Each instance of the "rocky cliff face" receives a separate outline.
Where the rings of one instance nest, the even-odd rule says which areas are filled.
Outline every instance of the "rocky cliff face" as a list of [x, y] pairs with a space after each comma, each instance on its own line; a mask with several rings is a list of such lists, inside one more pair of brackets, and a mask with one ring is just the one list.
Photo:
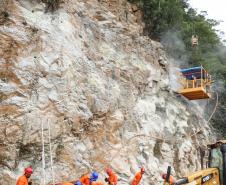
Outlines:
[[48, 140], [48, 122], [51, 128], [51, 140], [53, 151], [53, 168], [57, 182], [77, 179], [82, 174], [96, 169], [103, 175], [105, 167], [111, 166], [120, 177], [120, 184], [127, 184], [141, 165], [147, 169], [142, 184], [161, 184], [160, 172], [166, 171], [168, 165], [173, 166], [173, 172], [179, 176], [185, 175], [190, 171], [200, 169], [199, 146], [203, 146], [210, 139], [210, 129], [203, 119], [195, 113], [195, 106], [191, 109], [187, 102], [171, 90], [170, 85], [168, 60], [161, 44], [141, 35], [142, 27], [139, 16], [139, 10], [124, 1], [68, 0], [61, 4], [58, 10], [53, 13], [47, 12], [45, 4], [34, 0], [3, 1], [0, 20], [0, 165], [0, 185], [14, 185], [16, 178], [23, 173], [23, 168], [30, 165], [34, 167], [33, 182], [41, 185], [42, 173], [42, 153], [41, 126], [44, 122], [46, 177], [46, 182], [51, 183], [51, 171]]

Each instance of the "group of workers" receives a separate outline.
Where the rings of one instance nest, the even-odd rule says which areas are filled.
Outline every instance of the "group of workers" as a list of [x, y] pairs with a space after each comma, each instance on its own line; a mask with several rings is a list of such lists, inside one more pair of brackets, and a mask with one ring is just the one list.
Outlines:
[[[95, 172], [95, 171], [90, 174], [88, 174], [81, 176], [81, 178], [73, 183], [72, 182], [68, 182], [55, 184], [56, 185], [104, 185], [102, 182], [98, 181], [97, 181], [99, 176], [98, 172]], [[24, 175], [20, 177], [19, 178], [16, 185], [32, 185], [32, 183], [29, 179], [33, 172], [33, 169], [30, 167], [24, 169]], [[110, 185], [117, 185], [118, 183], [118, 177], [113, 171], [111, 168], [107, 168], [106, 171], [108, 177], [105, 178], [105, 182], [109, 183], [107, 184]], [[144, 173], [145, 173], [145, 169], [142, 167], [139, 172], [136, 173], [133, 179], [130, 184], [131, 185], [139, 185], [140, 182]], [[171, 178], [170, 176], [170, 184], [173, 184], [175, 181], [172, 176]], [[163, 174], [161, 178], [166, 179], [166, 174]]]

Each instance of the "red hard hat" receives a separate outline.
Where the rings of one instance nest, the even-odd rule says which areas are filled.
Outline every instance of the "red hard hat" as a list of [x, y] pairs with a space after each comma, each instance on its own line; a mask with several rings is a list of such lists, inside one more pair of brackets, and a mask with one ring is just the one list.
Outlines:
[[112, 169], [111, 168], [107, 168], [106, 171], [107, 174], [111, 174], [112, 173]]
[[144, 167], [141, 167], [141, 172], [144, 173], [145, 171]]
[[26, 167], [24, 171], [25, 173], [26, 174], [32, 174], [33, 173], [33, 169], [31, 167], [27, 167], [27, 169]]

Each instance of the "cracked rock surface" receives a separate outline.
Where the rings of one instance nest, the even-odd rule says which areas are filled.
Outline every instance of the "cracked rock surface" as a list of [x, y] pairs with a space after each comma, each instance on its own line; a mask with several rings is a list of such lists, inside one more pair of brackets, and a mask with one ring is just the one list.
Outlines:
[[170, 84], [168, 60], [161, 44], [142, 35], [142, 25], [138, 8], [124, 1], [104, 0], [65, 0], [54, 13], [45, 12], [45, 5], [37, 0], [9, 0], [4, 3], [5, 10], [9, 15], [5, 17], [0, 15], [0, 185], [14, 185], [16, 180], [23, 172], [23, 168], [30, 165], [35, 169], [32, 178], [33, 184], [41, 184], [42, 172], [42, 159], [41, 124], [44, 123], [46, 174], [47, 183], [51, 183], [51, 171], [48, 140], [48, 122], [50, 126], [55, 177], [57, 182], [75, 180], [85, 173], [96, 170], [102, 174], [100, 180], [104, 180], [104, 169], [110, 165], [119, 176], [120, 184], [127, 184], [142, 165], [147, 169], [141, 184], [162, 184], [160, 174], [166, 171], [168, 165], [172, 166], [174, 175], [181, 176], [185, 175], [190, 171], [200, 169], [199, 147], [205, 145], [211, 138], [211, 131], [205, 120], [196, 113], [195, 107], [191, 108], [187, 102], [171, 90]]

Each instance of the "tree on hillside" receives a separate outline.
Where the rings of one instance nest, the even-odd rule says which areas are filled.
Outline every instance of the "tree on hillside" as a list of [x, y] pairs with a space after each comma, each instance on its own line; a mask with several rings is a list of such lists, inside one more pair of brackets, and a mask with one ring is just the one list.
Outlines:
[[[214, 27], [220, 23], [212, 19], [207, 19], [207, 13], [203, 11], [199, 15], [194, 9], [190, 7], [187, 0], [129, 0], [130, 2], [138, 4], [143, 11], [143, 20], [145, 23], [144, 34], [149, 36], [153, 39], [161, 40], [161, 38], [164, 38], [163, 44], [170, 55], [178, 60], [186, 59], [188, 65], [194, 66], [203, 65], [217, 80], [221, 80], [224, 84], [222, 85], [226, 88], [226, 47], [221, 42], [219, 36], [218, 36]], [[216, 115], [213, 120], [213, 125], [223, 133], [226, 133], [226, 117], [219, 118], [219, 114], [221, 115], [226, 113], [226, 104], [224, 101], [226, 97], [226, 93], [219, 90], [220, 98], [220, 102], [221, 106], [219, 106]], [[199, 41], [199, 45], [195, 49], [191, 47], [191, 35], [198, 35]]]

